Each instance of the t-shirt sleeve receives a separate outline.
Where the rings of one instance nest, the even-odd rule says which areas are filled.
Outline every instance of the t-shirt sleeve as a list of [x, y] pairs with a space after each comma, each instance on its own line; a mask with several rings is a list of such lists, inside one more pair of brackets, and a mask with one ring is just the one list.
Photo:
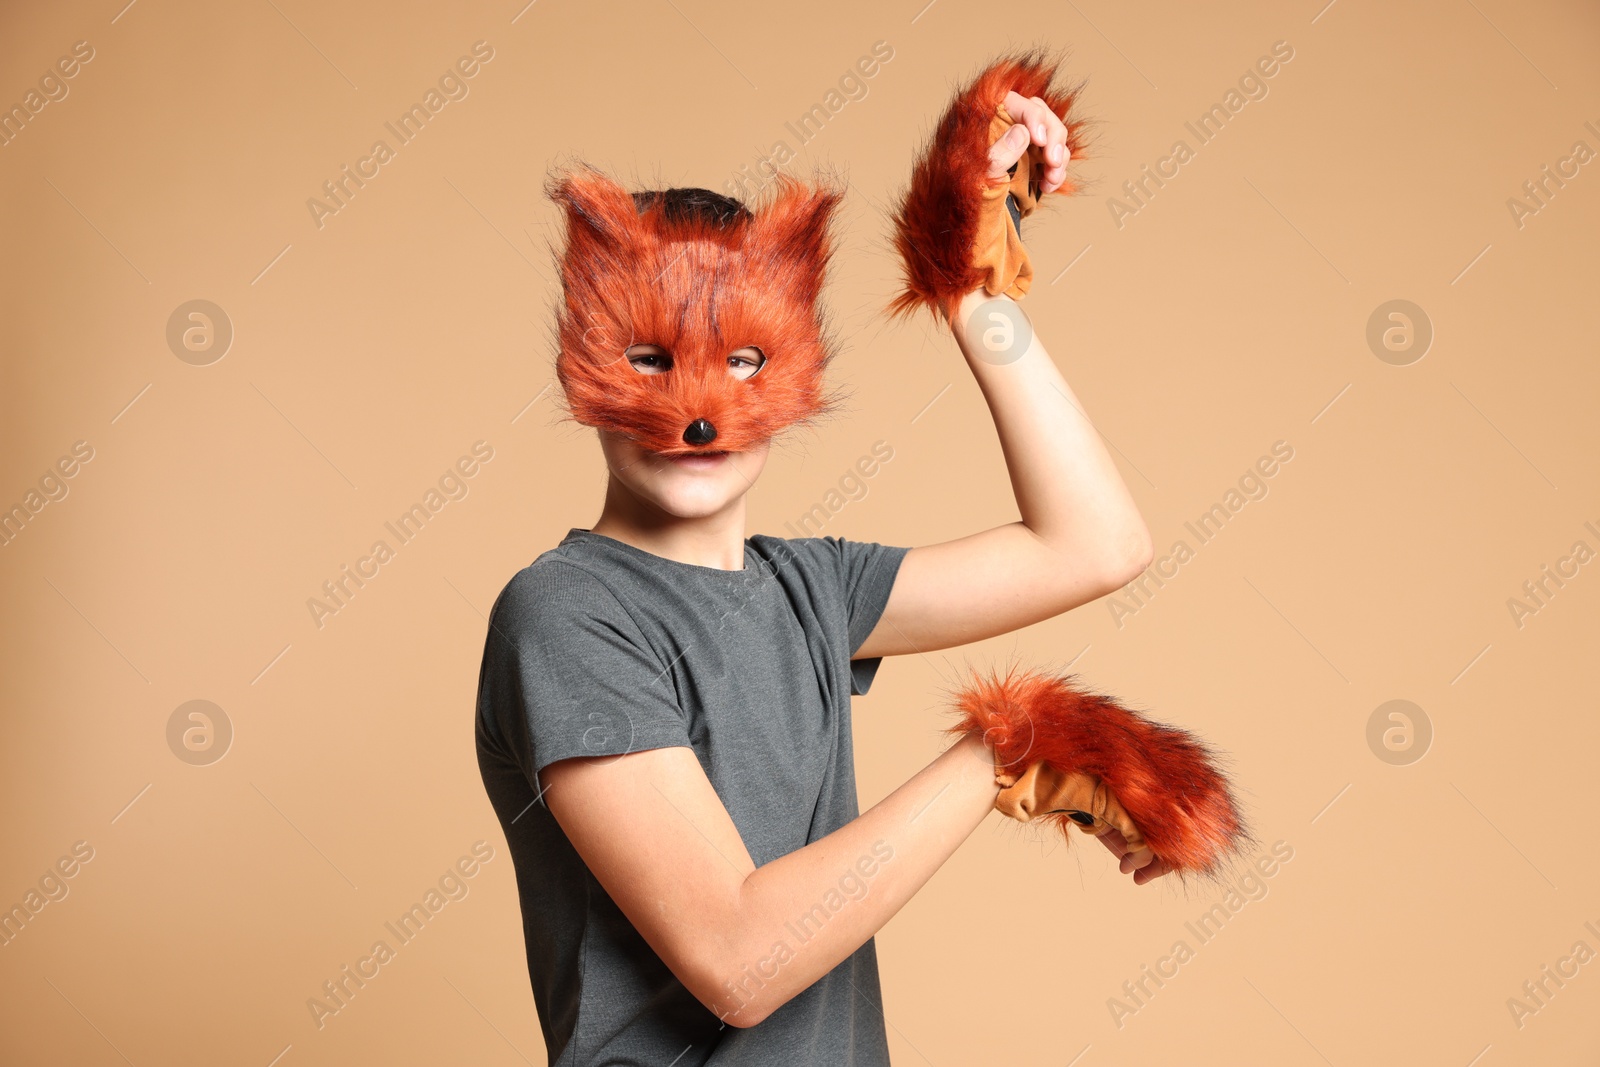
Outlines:
[[[827, 536], [817, 540], [827, 548], [838, 564], [847, 614], [849, 650], [852, 656], [866, 640], [881, 618], [901, 564], [910, 548]], [[851, 695], [866, 695], [881, 663], [881, 657], [863, 659], [851, 658]]]
[[634, 620], [602, 581], [580, 567], [550, 559], [524, 569], [507, 586], [493, 608], [479, 694], [480, 709], [497, 731], [498, 739], [532, 783], [547, 765], [566, 758], [620, 755], [649, 749], [691, 745], [668, 667], [648, 645]]

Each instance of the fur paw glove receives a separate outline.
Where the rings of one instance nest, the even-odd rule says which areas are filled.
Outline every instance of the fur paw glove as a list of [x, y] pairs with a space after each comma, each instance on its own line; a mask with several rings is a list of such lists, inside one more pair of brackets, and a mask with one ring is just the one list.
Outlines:
[[975, 677], [956, 695], [955, 706], [961, 717], [952, 734], [980, 733], [993, 752], [1000, 793], [995, 808], [1023, 822], [1045, 819], [1057, 823], [1064, 834], [1070, 824], [1097, 836], [1116, 827], [1132, 849], [1148, 848], [1179, 874], [1217, 875], [1251, 840], [1228, 781], [1211, 750], [1201, 739], [1182, 729], [1154, 721], [1112, 698], [1077, 686], [1070, 675], [1014, 669], [1003, 676]]
[[[989, 180], [989, 150], [1016, 122], [1003, 105], [1009, 91], [1043, 100], [1068, 128], [1067, 147], [1073, 160], [1083, 158], [1085, 123], [1071, 112], [1082, 85], [1063, 86], [1058, 75], [1058, 61], [1040, 49], [1000, 57], [955, 94], [913, 170], [912, 179], [894, 219], [896, 247], [902, 260], [905, 290], [888, 305], [892, 315], [901, 316], [923, 306], [950, 322], [961, 297], [981, 287], [989, 294], [1023, 298], [1031, 286], [1034, 270], [1020, 235], [1020, 221], [1039, 207], [1042, 173], [1047, 168], [1041, 146], [1031, 144], [1007, 178]], [[1069, 180], [1050, 194], [1073, 194], [1077, 187]]]
[[995, 780], [1002, 788], [995, 804], [996, 810], [1023, 823], [1044, 815], [1064, 814], [1086, 832], [1098, 837], [1111, 829], [1120, 830], [1131, 852], [1147, 847], [1143, 835], [1104, 782], [1096, 776], [1079, 772], [1065, 772], [1041, 760], [1032, 763], [1019, 775], [997, 763]]

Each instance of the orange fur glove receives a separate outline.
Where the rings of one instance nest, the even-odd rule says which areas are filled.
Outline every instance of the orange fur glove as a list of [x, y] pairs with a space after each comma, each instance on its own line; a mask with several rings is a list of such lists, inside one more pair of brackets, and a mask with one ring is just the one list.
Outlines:
[[[983, 289], [992, 296], [1004, 293], [1020, 301], [1030, 289], [1034, 272], [1029, 254], [1020, 237], [1020, 221], [1030, 215], [1039, 204], [1041, 176], [1046, 167], [1042, 148], [1030, 142], [1028, 149], [1011, 169], [1009, 181], [991, 184], [986, 177], [981, 192], [980, 216], [972, 250], [972, 263], [983, 276]], [[1017, 123], [1002, 103], [997, 108], [988, 130], [988, 141], [990, 148]]]
[[1064, 832], [1072, 824], [1097, 837], [1117, 828], [1133, 851], [1146, 847], [1180, 875], [1214, 875], [1252, 841], [1226, 778], [1210, 748], [1193, 733], [1152, 720], [1108, 696], [1077, 686], [1072, 676], [1043, 670], [1012, 670], [1003, 676], [974, 677], [956, 696], [955, 705], [962, 718], [951, 733], [978, 733], [993, 750], [999, 794], [995, 809], [1021, 821], [1050, 820]]
[[[912, 179], [895, 217], [896, 243], [902, 262], [905, 289], [888, 308], [897, 317], [922, 306], [950, 321], [962, 296], [981, 287], [992, 296], [1004, 293], [1021, 300], [1031, 286], [1034, 269], [1020, 235], [1020, 222], [1040, 204], [1041, 175], [1046, 168], [1042, 147], [1031, 144], [1008, 177], [997, 182], [989, 180], [989, 148], [1016, 123], [1003, 106], [1008, 91], [1043, 99], [1068, 128], [1067, 147], [1073, 160], [1083, 158], [1085, 122], [1071, 113], [1080, 86], [1062, 86], [1057, 73], [1058, 61], [1040, 49], [1000, 57], [955, 95], [913, 169]], [[1051, 193], [1069, 195], [1077, 191], [1070, 180]]]
[[1077, 772], [1064, 772], [1042, 760], [1030, 765], [1020, 776], [997, 764], [996, 782], [1002, 789], [995, 803], [996, 810], [1021, 822], [1029, 822], [1037, 817], [1050, 814], [1065, 814], [1086, 833], [1099, 837], [1112, 828], [1121, 832], [1131, 852], [1147, 847], [1143, 835], [1103, 781], [1094, 775]]

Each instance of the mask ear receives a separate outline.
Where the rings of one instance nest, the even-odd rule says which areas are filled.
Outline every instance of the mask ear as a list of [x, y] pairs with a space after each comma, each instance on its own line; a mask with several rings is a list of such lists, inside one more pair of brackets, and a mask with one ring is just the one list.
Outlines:
[[545, 196], [564, 207], [567, 223], [566, 246], [562, 264], [564, 276], [573, 264], [593, 265], [597, 259], [607, 263], [622, 260], [638, 251], [644, 235], [633, 198], [622, 186], [598, 170], [585, 163], [571, 170], [553, 173], [545, 184]]
[[834, 246], [832, 228], [835, 210], [844, 197], [842, 188], [826, 182], [807, 184], [780, 172], [775, 179], [776, 192], [769, 201], [754, 210], [755, 217], [744, 245], [747, 260], [762, 284], [780, 288], [797, 302], [808, 307], [817, 303]]
[[650, 262], [657, 252], [657, 242], [639, 217], [633, 197], [618, 182], [584, 162], [567, 169], [553, 171], [545, 182], [545, 195], [564, 209], [566, 233], [557, 258], [563, 294], [557, 320], [559, 354], [557, 368], [565, 386], [575, 370], [574, 362], [592, 361], [597, 368], [617, 358], [631, 335], [641, 264]]

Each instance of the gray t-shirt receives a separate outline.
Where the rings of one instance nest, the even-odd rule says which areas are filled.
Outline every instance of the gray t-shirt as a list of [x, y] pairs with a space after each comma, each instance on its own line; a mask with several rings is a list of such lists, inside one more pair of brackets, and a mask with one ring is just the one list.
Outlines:
[[881, 616], [906, 549], [831, 537], [788, 539], [757, 535], [746, 539], [744, 569], [728, 571], [672, 561], [590, 531], [576, 529], [511, 579], [492, 610], [480, 680], [475, 734], [480, 771], [513, 855], [534, 995], [552, 1067], [599, 1065], [754, 1067], [881, 1067], [889, 1062], [874, 942], [870, 941], [754, 1028], [728, 1027], [694, 998], [642, 938], [596, 880], [539, 797], [539, 773], [554, 761], [684, 745], [694, 751], [758, 867], [820, 839], [858, 816], [849, 697], [866, 693], [880, 660], [850, 660]]

